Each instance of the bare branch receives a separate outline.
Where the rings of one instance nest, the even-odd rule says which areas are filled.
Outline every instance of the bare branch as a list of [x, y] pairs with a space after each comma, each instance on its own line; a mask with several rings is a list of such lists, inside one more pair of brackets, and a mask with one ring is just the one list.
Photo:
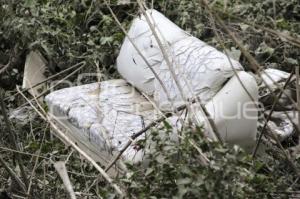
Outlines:
[[11, 65], [11, 64], [10, 60], [6, 65], [1, 65], [0, 71], [0, 75], [6, 71]]
[[0, 162], [4, 168], [9, 174], [18, 184], [24, 193], [26, 193], [26, 188], [23, 182], [22, 181], [17, 175], [6, 163], [1, 156], [0, 154]]

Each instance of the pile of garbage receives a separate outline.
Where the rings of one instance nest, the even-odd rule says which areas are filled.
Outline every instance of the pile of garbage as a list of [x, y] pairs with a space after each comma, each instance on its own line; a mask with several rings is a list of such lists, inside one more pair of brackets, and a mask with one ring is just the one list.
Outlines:
[[[270, 139], [283, 141], [294, 136], [298, 126], [298, 115], [296, 109], [292, 102], [297, 102], [295, 77], [288, 73], [274, 69], [260, 70], [260, 74], [246, 73], [238, 61], [221, 52], [189, 34], [180, 28], [156, 10], [148, 10], [134, 20], [121, 48], [117, 61], [118, 71], [124, 79], [105, 81], [56, 91], [48, 95], [45, 99], [49, 107], [49, 114], [58, 120], [66, 127], [70, 129], [75, 139], [88, 146], [106, 160], [118, 153], [135, 134], [144, 129], [153, 122], [167, 114], [173, 113], [167, 120], [174, 128], [172, 137], [178, 139], [177, 135], [183, 125], [192, 124], [203, 127], [205, 134], [209, 139], [225, 142], [232, 145], [238, 145], [249, 151], [253, 150], [262, 131], [266, 131]], [[123, 155], [124, 159], [136, 162], [143, 160], [143, 155], [145, 151], [138, 148], [133, 144]], [[137, 140], [147, 138], [144, 133]], [[151, 150], [151, 142], [144, 148]]]

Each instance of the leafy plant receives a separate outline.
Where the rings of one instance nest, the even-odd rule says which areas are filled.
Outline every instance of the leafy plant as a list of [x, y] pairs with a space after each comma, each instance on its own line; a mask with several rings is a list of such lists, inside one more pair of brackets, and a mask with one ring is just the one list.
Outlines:
[[[152, 141], [156, 142], [154, 151], [147, 155], [148, 165], [144, 167], [129, 164], [130, 172], [120, 181], [124, 183], [129, 193], [130, 197], [145, 198], [244, 198], [250, 198], [254, 196], [270, 196], [278, 190], [287, 190], [290, 186], [277, 177], [275, 165], [267, 165], [266, 162], [259, 160], [252, 161], [250, 156], [237, 146], [231, 147], [221, 145], [217, 143], [207, 141], [203, 136], [201, 128], [194, 129], [190, 128], [185, 130], [181, 133], [183, 138], [180, 139], [180, 143], [170, 139], [172, 131], [169, 127], [164, 127], [158, 132], [153, 132]], [[201, 161], [201, 157], [204, 153], [208, 160], [207, 166]], [[162, 138], [161, 134], [166, 134]], [[201, 149], [202, 153], [198, 153]]]

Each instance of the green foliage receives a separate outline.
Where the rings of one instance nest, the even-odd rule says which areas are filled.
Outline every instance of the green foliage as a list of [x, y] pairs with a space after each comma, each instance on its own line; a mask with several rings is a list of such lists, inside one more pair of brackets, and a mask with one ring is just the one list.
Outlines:
[[[288, 60], [295, 58], [299, 59], [299, 50], [294, 46], [289, 44], [283, 39], [278, 38], [278, 36], [273, 36], [267, 32], [262, 31], [258, 28], [254, 29], [242, 22], [242, 20], [260, 25], [285, 34], [294, 36], [299, 38], [300, 32], [300, 25], [299, 21], [300, 17], [300, 8], [299, 1], [295, 0], [288, 1], [280, 0], [273, 1], [273, 0], [260, 1], [254, 0], [249, 1], [245, 0], [240, 0], [236, 1], [230, 1], [228, 6], [226, 12], [235, 17], [240, 18], [238, 19], [229, 17], [228, 21], [234, 25], [235, 31], [239, 32], [239, 39], [243, 42], [247, 49], [263, 67], [267, 68], [268, 67], [276, 68], [290, 72], [294, 65]], [[247, 67], [248, 64], [242, 59], [243, 65]]]
[[[100, 1], [84, 0], [71, 0], [65, 1], [47, 0], [1, 1], [0, 11], [1, 15], [0, 20], [0, 64], [7, 63], [11, 55], [11, 51], [15, 48], [25, 52], [32, 49], [39, 49], [49, 61], [48, 67], [53, 72], [67, 68], [78, 62], [87, 61], [86, 72], [95, 72], [98, 63], [105, 79], [117, 76], [114, 68], [115, 60], [124, 37], [124, 35], [113, 19], [104, 3]], [[223, 0], [216, 0], [214, 4], [214, 8], [250, 22], [255, 22], [261, 25], [300, 34], [299, 19], [300, 8], [296, 0], [287, 2], [283, 0], [275, 1], [271, 0], [265, 1], [229, 1], [226, 7]], [[156, 0], [153, 7], [160, 10], [181, 27], [195, 36], [220, 48], [220, 46], [214, 36], [209, 15], [199, 1], [170, 1]], [[249, 51], [264, 65], [277, 65], [281, 63], [290, 65], [286, 58], [299, 56], [298, 51], [293, 50], [290, 46], [277, 39], [248, 28], [245, 24], [227, 16], [223, 16], [229, 26], [235, 29]], [[117, 16], [124, 26], [128, 27], [131, 21], [138, 13], [138, 8], [135, 3], [121, 6], [112, 3], [112, 7]], [[263, 40], [269, 49], [273, 50], [272, 54], [257, 55], [255, 52]], [[225, 37], [225, 44], [229, 49], [236, 45]], [[22, 71], [25, 56], [16, 68]], [[247, 67], [247, 63], [242, 57], [241, 62]], [[285, 44], [285, 48], [277, 48]], [[282, 68], [284, 66], [276, 66]]]
[[[95, 72], [96, 65], [99, 64], [101, 71], [104, 75], [104, 78], [110, 77], [115, 73], [114, 62], [124, 36], [110, 15], [105, 5], [96, 1], [85, 0], [81, 1], [77, 0], [64, 1], [48, 0], [31, 0], [23, 1], [17, 0], [11, 2], [1, 3], [1, 10], [2, 15], [0, 29], [0, 41], [4, 41], [0, 47], [0, 54], [3, 58], [0, 63], [5, 64], [9, 59], [11, 49], [17, 46], [18, 49], [28, 51], [28, 50], [37, 49], [41, 51], [49, 61], [48, 68], [53, 72], [67, 68], [82, 61], [87, 61], [87, 68], [85, 71], [91, 71]], [[123, 21], [125, 26], [131, 21], [132, 17], [123, 13], [117, 12], [118, 17]]]
[[[259, 160], [252, 161], [250, 156], [237, 146], [233, 147], [223, 146], [219, 144], [207, 141], [201, 134], [202, 129], [187, 129], [182, 132], [183, 138], [178, 142], [171, 140], [169, 135], [173, 129], [164, 128], [159, 132], [153, 132], [152, 140], [156, 143], [154, 151], [145, 158], [149, 161], [148, 166], [144, 167], [129, 164], [130, 172], [120, 181], [124, 183], [129, 193], [130, 197], [145, 198], [228, 198], [251, 198], [255, 195], [261, 194], [262, 197], [271, 196], [273, 192], [280, 190], [288, 190], [289, 186], [285, 180], [289, 179], [288, 177], [283, 181], [277, 177], [275, 165], [268, 165], [264, 162]], [[201, 150], [209, 160], [208, 165], [203, 164], [199, 150]], [[161, 138], [160, 134], [167, 134]]]

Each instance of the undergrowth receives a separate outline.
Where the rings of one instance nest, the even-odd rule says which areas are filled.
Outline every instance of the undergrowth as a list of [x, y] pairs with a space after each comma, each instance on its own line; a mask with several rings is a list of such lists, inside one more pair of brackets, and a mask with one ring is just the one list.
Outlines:
[[[238, 147], [226, 146], [207, 141], [201, 134], [201, 128], [186, 128], [181, 132], [183, 136], [178, 142], [171, 141], [167, 135], [163, 138], [158, 136], [158, 132], [168, 134], [172, 133], [172, 129], [166, 124], [162, 129], [153, 128], [152, 139], [157, 143], [154, 152], [147, 155], [147, 166], [128, 164], [129, 171], [127, 175], [119, 178], [116, 182], [126, 189], [130, 198], [276, 198], [298, 196], [296, 191], [299, 190], [298, 176], [289, 166], [286, 160], [275, 150], [267, 151], [265, 156], [253, 160], [248, 154]], [[16, 93], [15, 86], [21, 84], [26, 54], [32, 50], [39, 50], [48, 61], [48, 76], [83, 61], [87, 64], [79, 73], [101, 73], [101, 80], [119, 77], [114, 66], [124, 35], [118, 27], [103, 1], [87, 0], [0, 0], [0, 68], [8, 64], [8, 68], [0, 77], [0, 87], [5, 90], [6, 110], [10, 116], [25, 101], [20, 97], [11, 97]], [[68, 198], [63, 185], [53, 166], [53, 162], [60, 160], [66, 161], [71, 181], [79, 198], [118, 198], [117, 193], [102, 179], [94, 184], [99, 175], [89, 162], [83, 159], [70, 148], [65, 146], [51, 134], [48, 124], [43, 122], [30, 108], [17, 114], [22, 119], [11, 119], [12, 129], [18, 137], [21, 153], [12, 150], [13, 146], [8, 140], [10, 135], [2, 115], [0, 115], [0, 155], [15, 172], [19, 174], [19, 166], [15, 160], [16, 153], [20, 153], [28, 177], [32, 183], [28, 198]], [[290, 71], [294, 66], [299, 64], [299, 49], [279, 38], [245, 24], [242, 20], [253, 22], [298, 37], [300, 32], [300, 6], [297, 0], [287, 1], [283, 0], [251, 1], [242, 0], [230, 1], [217, 0], [209, 2], [225, 21], [227, 26], [233, 31], [248, 50], [264, 68], [271, 67]], [[211, 22], [206, 11], [197, 0], [154, 0], [154, 7], [162, 12], [178, 25], [200, 39], [222, 50], [213, 32]], [[113, 0], [110, 5], [125, 28], [128, 28], [132, 19], [139, 14], [138, 6], [134, 3], [119, 6]], [[19, 189], [3, 167], [0, 167], [0, 187], [2, 194], [0, 198], [6, 193], [10, 195], [19, 194]], [[224, 39], [227, 50], [240, 61], [245, 68], [250, 69], [249, 64], [234, 44], [222, 30], [217, 29]], [[200, 151], [204, 153], [209, 161], [204, 165]], [[94, 82], [96, 78], [86, 78], [85, 83]], [[68, 79], [75, 82], [76, 75]], [[295, 158], [295, 163], [299, 163], [299, 159]]]

